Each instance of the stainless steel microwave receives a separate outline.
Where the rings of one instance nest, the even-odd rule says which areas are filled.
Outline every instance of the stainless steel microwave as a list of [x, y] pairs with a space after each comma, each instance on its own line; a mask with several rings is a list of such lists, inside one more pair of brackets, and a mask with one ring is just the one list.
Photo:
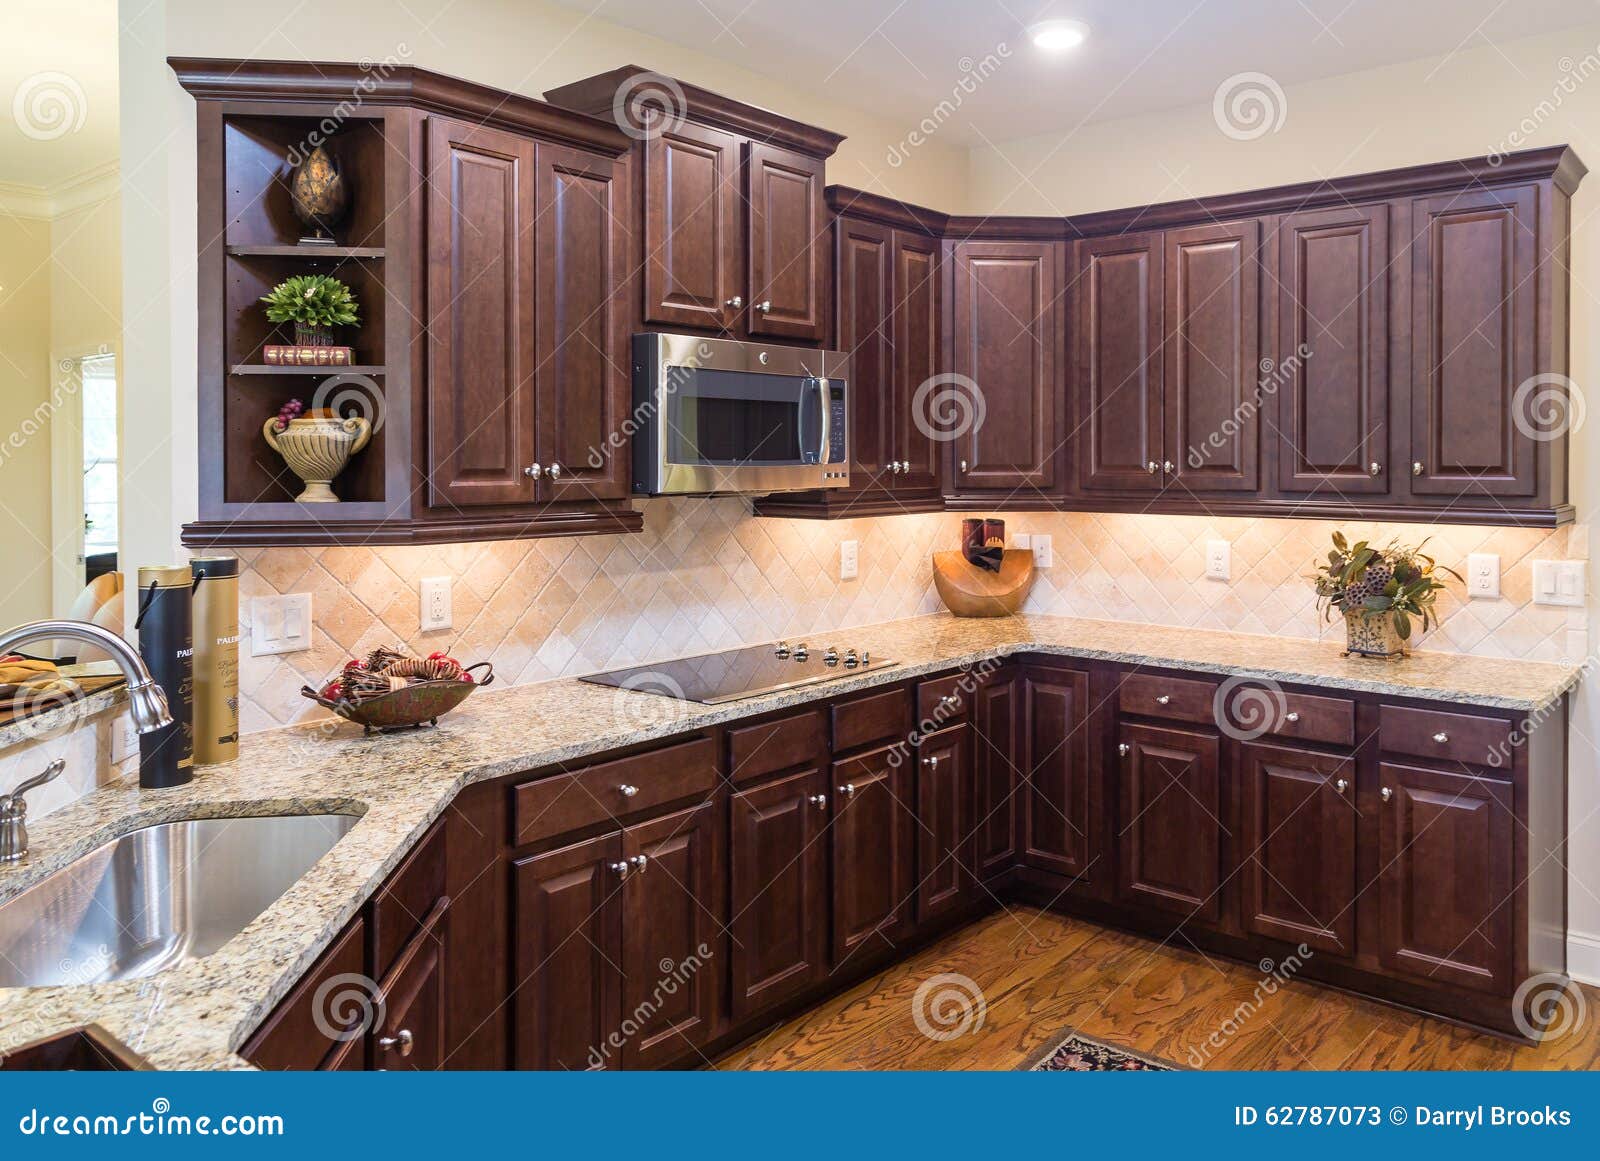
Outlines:
[[846, 486], [849, 480], [848, 357], [838, 352], [652, 332], [633, 336], [633, 492], [644, 495], [784, 492]]

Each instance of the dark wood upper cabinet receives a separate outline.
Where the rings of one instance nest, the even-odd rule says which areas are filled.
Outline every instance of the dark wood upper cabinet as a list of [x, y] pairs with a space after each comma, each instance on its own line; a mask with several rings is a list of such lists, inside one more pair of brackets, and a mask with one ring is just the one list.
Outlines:
[[835, 220], [837, 275], [836, 279], [837, 347], [850, 357], [851, 424], [850, 428], [851, 490], [889, 489], [897, 482], [892, 465], [898, 458], [896, 412], [893, 277], [893, 231], [880, 223], [842, 215]]
[[827, 850], [819, 838], [829, 818], [827, 786], [823, 770], [804, 769], [731, 796], [730, 824], [731, 908], [731, 1009], [736, 1022], [790, 997], [823, 978], [827, 969]]
[[1167, 485], [1185, 491], [1255, 491], [1259, 480], [1260, 281], [1259, 276], [1260, 222], [1250, 220], [1166, 231], [1164, 238], [1165, 324], [1164, 394]]
[[824, 201], [824, 166], [821, 160], [753, 140], [745, 145], [746, 198], [748, 217], [748, 275], [747, 330], [753, 335], [821, 341], [826, 328], [827, 294], [827, 258]]
[[918, 391], [945, 367], [942, 318], [943, 300], [939, 245], [936, 238], [902, 229], [894, 229], [892, 239], [894, 445], [897, 457], [905, 465], [899, 474], [897, 488], [903, 491], [934, 491], [940, 486], [942, 445], [934, 438], [934, 429], [925, 416], [919, 417]]
[[620, 1061], [601, 1052], [621, 1023], [622, 906], [622, 836], [615, 832], [540, 855], [512, 862], [513, 897], [512, 986], [514, 1066], [520, 1069], [577, 1070], [619, 1066]]
[[1249, 742], [1238, 747], [1243, 811], [1241, 867], [1244, 927], [1255, 934], [1333, 954], [1355, 955], [1357, 879], [1356, 847], [1357, 823], [1355, 762], [1351, 757]]
[[612, 446], [612, 437], [622, 429], [631, 405], [630, 343], [626, 272], [633, 264], [628, 162], [542, 143], [537, 152], [537, 450], [544, 472], [538, 483], [539, 499], [551, 502], [625, 498], [631, 490], [631, 460]]
[[1025, 666], [1020, 677], [1024, 746], [1022, 768], [1027, 786], [1024, 808], [1021, 857], [1028, 864], [1082, 881], [1086, 879], [1095, 860], [1092, 782], [1088, 733], [1089, 675], [1084, 671]]
[[912, 760], [897, 746], [883, 747], [831, 765], [833, 816], [831, 831], [833, 899], [833, 961], [836, 966], [855, 954], [870, 955], [890, 948], [912, 928], [916, 900], [915, 801]]
[[427, 447], [430, 504], [463, 507], [533, 501], [535, 488], [523, 470], [537, 459], [535, 388], [535, 142], [521, 135], [437, 117], [428, 121], [428, 330]]
[[1278, 394], [1279, 487], [1287, 493], [1386, 494], [1391, 485], [1389, 394], [1390, 294], [1389, 206], [1381, 204], [1287, 214], [1278, 226], [1278, 341], [1275, 366], [1263, 377]]
[[1186, 919], [1217, 921], [1221, 914], [1220, 840], [1223, 827], [1219, 778], [1219, 745], [1217, 736], [1199, 731], [1123, 723], [1120, 732], [1119, 886], [1124, 900], [1171, 912]]
[[1513, 791], [1509, 783], [1415, 766], [1385, 763], [1378, 768], [1383, 798], [1379, 805], [1381, 952], [1385, 968], [1438, 983], [1503, 993], [1510, 992], [1516, 959], [1513, 938], [1517, 920], [1513, 873], [1515, 852]]
[[922, 736], [917, 749], [916, 817], [917, 821], [917, 921], [926, 922], [959, 906], [967, 898], [974, 883], [971, 872], [973, 786], [970, 726], [962, 723]]
[[1415, 200], [1411, 205], [1412, 313], [1412, 493], [1527, 497], [1536, 491], [1537, 472], [1529, 396], [1517, 394], [1538, 370], [1539, 284], [1535, 278], [1540, 226], [1534, 187], [1471, 191]]
[[1164, 293], [1162, 237], [1158, 232], [1079, 241], [1076, 245], [1073, 293], [1073, 349], [1079, 482], [1086, 489], [1157, 491], [1163, 486], [1165, 452], [1162, 354]]
[[646, 137], [643, 148], [644, 227], [643, 232], [643, 321], [670, 327], [721, 329], [734, 325], [743, 314], [733, 303], [742, 286], [739, 139], [733, 134], [682, 121]]
[[1065, 395], [1060, 375], [1063, 332], [1059, 299], [1063, 243], [965, 241], [954, 245], [954, 372], [974, 385], [956, 387], [959, 395], [935, 426], [952, 447], [952, 490], [1017, 493], [1030, 497], [1057, 489]]

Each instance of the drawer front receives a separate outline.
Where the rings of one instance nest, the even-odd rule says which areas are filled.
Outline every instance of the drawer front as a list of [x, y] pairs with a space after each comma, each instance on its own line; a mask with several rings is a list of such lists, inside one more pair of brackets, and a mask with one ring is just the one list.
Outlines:
[[806, 765], [816, 765], [827, 750], [826, 724], [821, 710], [812, 710], [779, 719], [754, 725], [730, 729], [728, 733], [729, 777], [736, 784], [742, 785], [769, 774]]
[[445, 829], [441, 818], [429, 831], [375, 896], [372, 913], [373, 941], [375, 950], [374, 975], [380, 977], [392, 966], [406, 944], [421, 928], [424, 921], [445, 893]]
[[[240, 1055], [263, 1070], [311, 1070], [331, 1061], [343, 1067], [343, 1059], [335, 1060], [351, 1041], [359, 1041], [366, 1030], [361, 1026], [364, 1005], [330, 1006], [327, 996], [317, 997], [322, 985], [339, 977], [366, 977], [365, 943], [366, 925], [359, 917], [348, 926], [240, 1050]], [[330, 1018], [337, 1019], [341, 1015], [349, 1016], [348, 1028], [339, 1034], [347, 1039], [333, 1039], [323, 1030]]]
[[514, 843], [518, 845], [542, 840], [627, 815], [636, 814], [680, 799], [712, 792], [717, 784], [716, 743], [708, 737], [518, 785], [513, 791]]
[[969, 694], [963, 692], [962, 683], [969, 676], [965, 674], [954, 674], [949, 676], [919, 683], [916, 688], [917, 708], [916, 716], [919, 723], [932, 723], [935, 729], [966, 720], [969, 710]]
[[1491, 764], [1491, 753], [1504, 754], [1509, 752], [1512, 723], [1504, 719], [1468, 714], [1387, 705], [1380, 708], [1380, 744], [1385, 751], [1485, 765]]
[[1234, 687], [1222, 697], [1232, 732], [1239, 736], [1254, 738], [1266, 735], [1340, 746], [1353, 746], [1355, 738], [1355, 705], [1349, 699], [1290, 693], [1274, 693], [1267, 684], [1247, 681]]
[[1119, 711], [1188, 722], [1216, 724], [1213, 704], [1217, 686], [1213, 682], [1145, 674], [1133, 674], [1124, 679], [1119, 691]]
[[885, 742], [904, 739], [910, 733], [909, 698], [904, 688], [839, 702], [831, 707], [833, 751], [837, 753]]

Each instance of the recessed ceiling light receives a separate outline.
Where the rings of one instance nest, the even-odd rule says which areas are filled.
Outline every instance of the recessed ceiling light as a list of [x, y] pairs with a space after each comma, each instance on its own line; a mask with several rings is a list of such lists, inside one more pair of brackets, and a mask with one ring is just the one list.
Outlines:
[[1052, 19], [1036, 23], [1028, 27], [1027, 32], [1035, 47], [1054, 52], [1069, 50], [1082, 44], [1089, 34], [1089, 27], [1080, 21], [1064, 19]]

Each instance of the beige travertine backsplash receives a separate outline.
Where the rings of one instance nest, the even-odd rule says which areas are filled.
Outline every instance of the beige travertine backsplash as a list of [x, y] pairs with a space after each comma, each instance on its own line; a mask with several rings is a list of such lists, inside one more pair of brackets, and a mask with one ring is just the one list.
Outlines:
[[[753, 518], [743, 498], [649, 500], [644, 534], [419, 547], [244, 550], [241, 586], [242, 618], [248, 623], [250, 596], [312, 592], [315, 645], [309, 652], [251, 658], [246, 627], [241, 660], [242, 730], [255, 732], [323, 713], [297, 692], [330, 676], [348, 658], [397, 641], [422, 654], [441, 648], [465, 662], [490, 660], [499, 682], [522, 683], [786, 637], [847, 641], [842, 629], [941, 610], [931, 582], [929, 553], [958, 545], [960, 516], [937, 514], [826, 522]], [[1434, 556], [1463, 573], [1468, 552], [1496, 552], [1502, 559], [1502, 597], [1467, 601], [1458, 583], [1438, 601], [1444, 624], [1420, 643], [1422, 648], [1548, 661], [1584, 654], [1585, 611], [1532, 605], [1531, 561], [1587, 555], [1587, 533], [1566, 528], [1549, 531], [1290, 520], [1065, 513], [1003, 514], [1009, 532], [1048, 533], [1053, 537], [1054, 567], [1042, 572], [1027, 607], [1031, 612], [1341, 640], [1343, 625], [1321, 623], [1307, 576], [1337, 526], [1353, 538], [1418, 540], [1427, 535]], [[419, 634], [419, 580], [435, 575], [453, 578], [453, 629]], [[1204, 542], [1217, 537], [1232, 543], [1231, 582], [1204, 579]], [[838, 580], [839, 543], [859, 541], [859, 578]]]

